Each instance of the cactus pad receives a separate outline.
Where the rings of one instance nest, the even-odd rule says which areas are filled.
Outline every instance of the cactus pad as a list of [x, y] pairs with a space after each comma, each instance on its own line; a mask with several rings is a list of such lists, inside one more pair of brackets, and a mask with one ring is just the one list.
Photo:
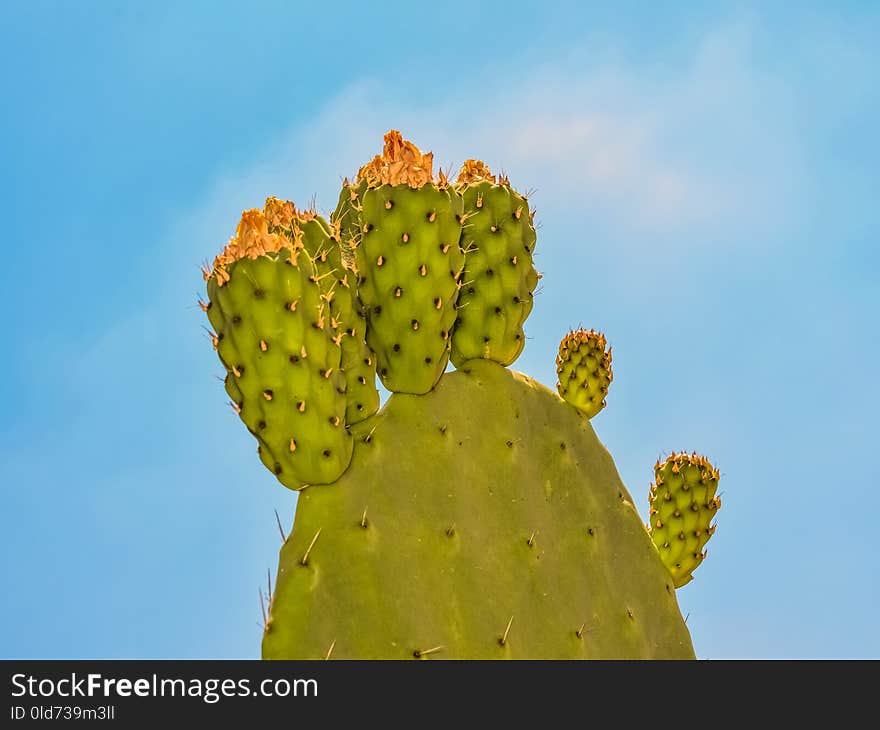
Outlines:
[[536, 381], [486, 360], [472, 360], [444, 376], [428, 396], [394, 394], [379, 413], [352, 429], [357, 441], [351, 467], [337, 483], [301, 491], [294, 527], [281, 552], [276, 588], [263, 641], [264, 658], [514, 658], [694, 657], [690, 638], [679, 611], [671, 579], [657, 555], [609, 456], [588, 422]]
[[345, 381], [340, 369], [341, 349], [330, 328], [328, 310], [318, 284], [316, 268], [296, 235], [290, 238], [271, 231], [264, 213], [256, 209], [244, 212], [235, 236], [205, 272], [209, 301], [205, 308], [214, 330], [213, 341], [227, 373], [225, 383], [233, 405], [250, 432], [258, 439], [260, 458], [285, 486], [295, 489], [305, 484], [334, 482], [349, 465], [353, 443], [345, 427]]
[[335, 341], [341, 346], [341, 367], [346, 383], [345, 387], [346, 401], [345, 424], [355, 423], [375, 413], [379, 405], [379, 396], [375, 381], [376, 375], [375, 357], [366, 345], [365, 338], [366, 327], [355, 288], [356, 274], [349, 268], [353, 262], [347, 252], [349, 247], [340, 241], [337, 225], [331, 226], [320, 216], [312, 212], [298, 212], [293, 203], [269, 197], [263, 210], [271, 230], [276, 230], [304, 247], [316, 269], [315, 276], [328, 312]]
[[390, 391], [423, 394], [434, 386], [448, 363], [451, 334], [456, 315], [456, 303], [464, 259], [459, 243], [461, 234], [461, 198], [448, 184], [442, 174], [435, 182], [431, 168], [432, 158], [392, 131], [386, 135], [384, 153], [359, 170], [359, 181], [367, 183], [359, 203], [360, 240], [356, 249], [356, 263], [359, 276], [359, 294], [367, 316], [367, 343], [376, 354], [379, 378]]
[[610, 348], [606, 350], [606, 339], [601, 333], [591, 330], [578, 329], [566, 335], [561, 342], [556, 362], [558, 379], [557, 390], [564, 399], [576, 407], [590, 419], [606, 406], [605, 400], [613, 375], [611, 365], [612, 356]]
[[513, 189], [505, 177], [498, 178], [479, 160], [468, 160], [461, 169], [456, 187], [462, 196], [465, 223], [462, 234], [462, 249], [465, 253], [465, 270], [458, 305], [459, 310], [452, 341], [452, 362], [457, 365], [468, 359], [487, 358], [508, 366], [522, 353], [525, 340], [523, 324], [533, 308], [534, 290], [540, 277], [532, 264], [536, 235], [527, 199]]
[[721, 505], [720, 497], [716, 496], [719, 473], [704, 456], [672, 453], [664, 462], [655, 464], [655, 481], [651, 486], [649, 531], [663, 561], [674, 579], [676, 588], [684, 585], [692, 579], [692, 573], [706, 557], [705, 545], [715, 531], [715, 525], [711, 523]]

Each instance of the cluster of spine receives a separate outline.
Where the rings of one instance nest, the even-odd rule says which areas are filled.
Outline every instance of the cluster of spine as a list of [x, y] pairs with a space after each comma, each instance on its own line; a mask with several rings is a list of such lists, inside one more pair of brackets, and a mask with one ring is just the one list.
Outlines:
[[673, 453], [663, 463], [655, 463], [655, 480], [650, 489], [650, 519], [647, 528], [662, 560], [673, 577], [675, 587], [680, 587], [692, 580], [692, 573], [706, 557], [705, 545], [715, 531], [715, 525], [711, 523], [721, 506], [720, 497], [716, 495], [720, 472], [704, 457], [696, 454]]
[[591, 418], [600, 412], [606, 405], [606, 397], [613, 378], [611, 348], [606, 349], [606, 339], [604, 335], [593, 330], [578, 329], [567, 334], [561, 341], [556, 361], [558, 378], [557, 389], [562, 397], [581, 411], [587, 418]]
[[461, 243], [465, 256], [465, 271], [458, 303], [458, 313], [452, 341], [452, 361], [457, 366], [470, 359], [482, 358], [493, 360], [505, 366], [513, 363], [522, 351], [525, 341], [523, 326], [532, 309], [535, 288], [540, 278], [532, 262], [536, 234], [527, 198], [513, 189], [505, 176], [494, 176], [481, 160], [467, 160], [462, 167], [455, 188], [462, 198], [465, 223]]

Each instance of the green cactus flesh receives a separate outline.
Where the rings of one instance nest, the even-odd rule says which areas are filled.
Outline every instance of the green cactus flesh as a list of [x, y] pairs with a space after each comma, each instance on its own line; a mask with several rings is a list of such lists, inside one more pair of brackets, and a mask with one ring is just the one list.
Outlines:
[[334, 484], [312, 487], [299, 493], [294, 529], [282, 548], [276, 587], [263, 640], [264, 658], [600, 658], [623, 657], [694, 658], [690, 637], [677, 605], [672, 579], [657, 554], [607, 451], [598, 441], [588, 421], [539, 383], [488, 360], [471, 360], [443, 378], [426, 397], [394, 393], [380, 412], [352, 429], [356, 442], [351, 468]]
[[356, 251], [360, 295], [368, 320], [367, 343], [376, 354], [378, 373], [385, 387], [392, 392], [424, 394], [434, 386], [448, 363], [451, 331], [455, 320], [458, 282], [465, 261], [459, 245], [461, 230], [461, 199], [455, 191], [429, 183], [417, 189], [405, 184], [387, 185], [367, 189], [363, 195], [361, 212], [362, 236]]
[[346, 255], [347, 245], [341, 242], [337, 234], [337, 226], [331, 226], [320, 216], [313, 213], [298, 213], [292, 202], [268, 198], [264, 212], [270, 223], [270, 230], [277, 229], [291, 241], [302, 245], [311, 258], [316, 270], [315, 277], [328, 309], [331, 329], [336, 333], [335, 340], [341, 347], [341, 366], [345, 382], [346, 405], [345, 422], [349, 426], [375, 413], [379, 406], [379, 395], [376, 385], [376, 360], [365, 341], [366, 326], [355, 288], [356, 275], [350, 270]]
[[591, 418], [600, 412], [606, 405], [605, 399], [612, 381], [611, 352], [610, 348], [606, 350], [606, 339], [601, 333], [591, 330], [580, 329], [569, 333], [561, 341], [556, 361], [558, 378], [557, 389], [562, 397], [581, 411], [587, 418]]
[[650, 519], [648, 529], [661, 558], [671, 574], [677, 588], [691, 581], [693, 572], [706, 558], [705, 545], [716, 530], [711, 523], [721, 505], [720, 497], [716, 496], [719, 473], [706, 458], [695, 454], [673, 453], [664, 462], [655, 464], [655, 480], [650, 489]]
[[262, 214], [256, 210], [246, 212], [230, 247], [233, 252], [207, 276], [208, 297], [207, 314], [216, 334], [214, 340], [219, 356], [226, 369], [226, 389], [243, 422], [258, 441], [261, 460], [289, 489], [335, 481], [349, 465], [352, 452], [352, 438], [345, 428], [345, 381], [340, 369], [341, 349], [333, 337], [313, 265], [306, 252], [268, 230]]
[[348, 267], [355, 268], [355, 250], [361, 239], [361, 229], [359, 214], [363, 194], [367, 186], [366, 181], [351, 183], [346, 179], [343, 184], [335, 211], [331, 215], [331, 223], [337, 230], [341, 246], [343, 260]]
[[345, 422], [349, 425], [357, 423], [378, 411], [380, 400], [376, 384], [376, 358], [365, 341], [366, 324], [355, 289], [356, 275], [347, 268], [343, 254], [345, 248], [336, 237], [331, 235], [331, 229], [322, 218], [316, 217], [315, 224], [321, 226], [308, 229], [309, 223], [304, 227], [303, 242], [306, 249], [314, 255], [320, 286], [330, 306], [331, 325], [341, 336], [338, 340], [342, 350], [341, 367], [346, 383], [346, 403]]
[[362, 316], [356, 315], [344, 325], [344, 336], [341, 342], [342, 352], [341, 364], [346, 381], [346, 424], [352, 425], [361, 421], [378, 411], [380, 400], [379, 393], [376, 384], [376, 357], [367, 345], [364, 339], [366, 324]]
[[340, 336], [339, 340], [342, 350], [341, 365], [346, 384], [346, 405], [345, 422], [349, 425], [359, 422], [374, 414], [379, 408], [380, 398], [376, 383], [376, 358], [366, 342], [366, 323], [356, 290], [357, 275], [347, 267], [338, 241], [334, 240], [327, 280], [322, 280], [330, 298], [332, 325]]
[[527, 200], [513, 189], [504, 177], [499, 182], [480, 161], [470, 160], [464, 164], [457, 189], [462, 193], [465, 223], [462, 236], [462, 248], [465, 253], [465, 270], [458, 305], [459, 310], [452, 341], [451, 359], [456, 366], [467, 359], [486, 358], [507, 365], [513, 363], [522, 351], [525, 341], [523, 325], [533, 307], [533, 293], [539, 278], [532, 261], [536, 237]]

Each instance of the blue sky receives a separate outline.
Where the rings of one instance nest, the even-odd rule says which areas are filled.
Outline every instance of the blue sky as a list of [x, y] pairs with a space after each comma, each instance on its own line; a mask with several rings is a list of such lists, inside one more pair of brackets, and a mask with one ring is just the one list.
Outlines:
[[3, 599], [0, 603], [0, 657], [254, 657], [260, 649], [258, 589], [275, 566], [280, 542], [273, 509], [290, 524], [296, 500], [258, 463], [252, 439], [228, 408], [196, 299], [203, 289], [198, 267], [232, 234], [239, 213], [271, 194], [332, 208], [341, 178], [378, 150], [383, 131], [397, 127], [447, 167], [474, 155], [507, 172], [516, 186], [535, 190], [543, 289], [527, 326], [528, 344], [516, 367], [553, 386], [555, 346], [566, 329], [579, 324], [604, 330], [614, 348], [615, 379], [606, 408], [593, 422], [644, 515], [654, 458], [673, 449], [702, 450], [721, 468], [724, 505], [706, 562], [678, 596], [700, 657], [879, 657], [876, 473], [880, 290], [878, 7], [869, 3], [775, 5], [600, 3], [469, 3], [445, 8], [391, 2], [374, 11], [369, 3], [4, 3], [0, 11], [0, 63], [5, 101], [0, 120], [0, 205], [7, 232], [0, 283], [7, 302], [0, 348], [0, 467]]

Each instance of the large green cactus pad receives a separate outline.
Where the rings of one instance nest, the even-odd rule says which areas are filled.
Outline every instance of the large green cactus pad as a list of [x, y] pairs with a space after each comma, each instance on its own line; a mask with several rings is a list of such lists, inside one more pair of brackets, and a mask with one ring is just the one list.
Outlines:
[[294, 528], [282, 548], [275, 592], [263, 641], [264, 658], [600, 658], [623, 657], [693, 658], [694, 652], [676, 601], [673, 583], [641, 521], [606, 449], [597, 439], [587, 419], [538, 382], [486, 360], [474, 360], [443, 376], [433, 392], [423, 396], [394, 393], [379, 413], [352, 428], [357, 443], [349, 470], [334, 484], [308, 488], [299, 494]]

